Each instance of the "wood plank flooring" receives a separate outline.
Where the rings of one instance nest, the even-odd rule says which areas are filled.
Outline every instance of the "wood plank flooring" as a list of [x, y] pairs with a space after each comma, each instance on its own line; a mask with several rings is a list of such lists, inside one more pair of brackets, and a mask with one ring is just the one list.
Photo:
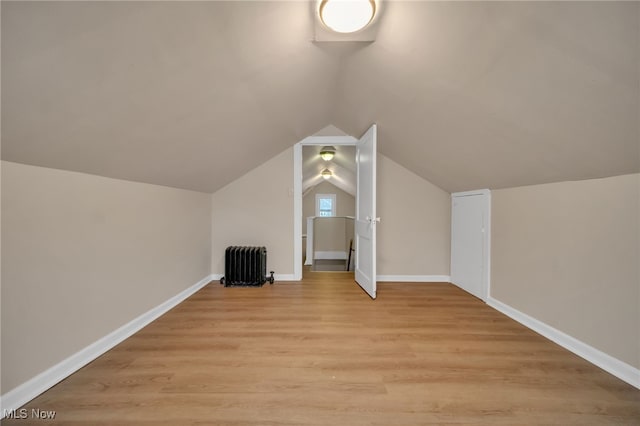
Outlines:
[[55, 421], [4, 419], [2, 425], [56, 424], [73, 425], [422, 425], [447, 424], [528, 425], [640, 425], [640, 392], [496, 311], [451, 284], [379, 283], [378, 300], [372, 301], [346, 273], [307, 273], [302, 283], [280, 283], [259, 288], [225, 288], [213, 282], [167, 314], [25, 406], [30, 413], [32, 408], [57, 411]]

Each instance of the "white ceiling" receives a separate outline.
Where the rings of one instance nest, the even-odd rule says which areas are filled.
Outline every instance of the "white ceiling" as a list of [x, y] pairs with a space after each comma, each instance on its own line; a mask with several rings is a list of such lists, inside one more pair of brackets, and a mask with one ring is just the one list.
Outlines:
[[311, 7], [307, 2], [2, 2], [2, 159], [208, 192], [214, 191], [330, 123], [357, 137], [374, 122], [378, 123], [380, 152], [449, 192], [483, 187], [496, 188], [640, 172], [640, 2], [390, 2], [385, 5], [374, 43], [314, 43]]

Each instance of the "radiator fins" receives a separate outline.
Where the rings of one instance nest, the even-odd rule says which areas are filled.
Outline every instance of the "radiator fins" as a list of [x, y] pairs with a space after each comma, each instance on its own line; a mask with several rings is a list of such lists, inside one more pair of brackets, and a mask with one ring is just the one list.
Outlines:
[[267, 251], [265, 247], [230, 246], [225, 249], [225, 275], [220, 281], [225, 287], [234, 286], [261, 286], [268, 280], [272, 285], [274, 281], [273, 271], [270, 271], [270, 276], [267, 276], [266, 270], [267, 260]]

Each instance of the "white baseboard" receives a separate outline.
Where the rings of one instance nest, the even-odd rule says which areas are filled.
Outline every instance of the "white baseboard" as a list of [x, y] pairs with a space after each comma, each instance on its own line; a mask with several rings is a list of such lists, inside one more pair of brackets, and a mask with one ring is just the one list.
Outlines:
[[279, 281], [299, 281], [297, 280], [296, 280], [294, 274], [274, 274], [274, 278], [276, 282]]
[[380, 282], [447, 282], [447, 283], [451, 282], [449, 275], [377, 275], [377, 281]]
[[[279, 281], [298, 281], [300, 280], [296, 280], [294, 274], [274, 274], [274, 279], [276, 282]], [[223, 274], [211, 274], [212, 280], [216, 280], [218, 281], [225, 275]]]
[[76, 353], [1, 396], [0, 419], [7, 412], [17, 409], [106, 352], [141, 329], [174, 307], [199, 290], [214, 279], [212, 274], [195, 284], [105, 336]]
[[347, 260], [347, 251], [315, 251], [314, 256], [314, 260]]
[[[446, 275], [377, 275], [377, 282], [446, 282], [450, 283], [450, 276]], [[296, 279], [294, 274], [274, 274], [274, 279], [277, 281], [300, 281]], [[213, 280], [219, 280], [224, 274], [212, 274]]]
[[536, 332], [558, 344], [568, 350], [633, 386], [640, 389], [640, 370], [601, 351], [526, 314], [521, 312], [510, 306], [491, 297], [486, 300], [488, 305], [501, 312]]
[[[450, 283], [450, 275], [377, 275], [377, 282], [423, 282], [425, 283], [430, 282], [445, 282]], [[274, 279], [277, 281], [298, 281], [293, 274], [274, 274]], [[224, 274], [211, 274], [212, 280], [219, 280]]]

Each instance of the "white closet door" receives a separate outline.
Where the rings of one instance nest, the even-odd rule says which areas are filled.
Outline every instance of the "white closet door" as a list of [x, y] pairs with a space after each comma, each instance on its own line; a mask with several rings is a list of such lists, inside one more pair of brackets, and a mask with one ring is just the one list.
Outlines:
[[483, 300], [487, 298], [489, 274], [489, 250], [490, 194], [488, 190], [474, 192], [456, 193], [452, 194], [452, 229], [451, 252], [451, 279], [453, 283], [466, 291]]

